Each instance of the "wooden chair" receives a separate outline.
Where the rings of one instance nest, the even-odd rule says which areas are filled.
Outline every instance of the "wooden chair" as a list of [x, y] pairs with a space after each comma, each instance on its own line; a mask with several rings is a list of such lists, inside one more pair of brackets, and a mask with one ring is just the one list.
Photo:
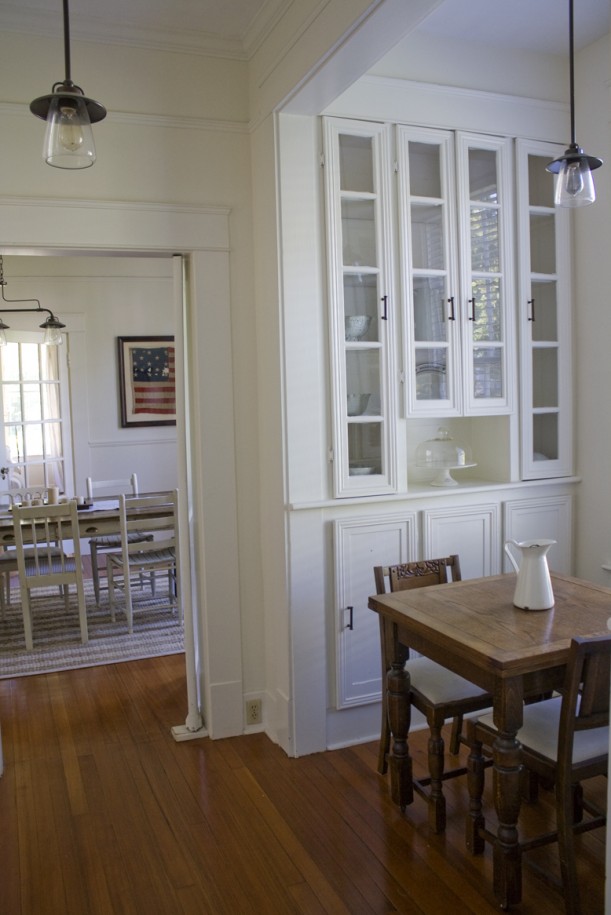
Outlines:
[[[4, 620], [6, 605], [10, 605], [11, 599], [11, 574], [18, 571], [16, 548], [5, 545], [0, 556], [0, 611]], [[48, 488], [40, 487], [14, 488], [0, 492], [0, 503], [4, 503], [7, 509], [12, 510], [14, 505], [29, 505], [36, 501], [43, 502], [48, 498]], [[24, 552], [28, 553], [28, 547]]]
[[[554, 841], [558, 842], [562, 880], [560, 884], [553, 876], [525, 859], [549, 881], [562, 889], [567, 915], [577, 915], [581, 912], [575, 855], [574, 835], [605, 825], [606, 814], [584, 798], [581, 782], [598, 775], [606, 775], [608, 767], [611, 635], [592, 639], [574, 638], [571, 643], [569, 660], [562, 694], [524, 707], [523, 725], [517, 736], [521, 743], [523, 764], [555, 788], [556, 806], [556, 831], [521, 841], [520, 854]], [[483, 749], [493, 745], [497, 733], [491, 715], [468, 721], [468, 740], [472, 746], [467, 766], [471, 809], [467, 820], [467, 846], [474, 855], [483, 852], [485, 840], [493, 841], [495, 836], [486, 829], [481, 807], [484, 784]]]
[[[87, 498], [93, 501], [96, 493], [103, 498], [104, 494], [116, 497], [120, 494], [130, 494], [136, 497], [139, 492], [137, 474], [133, 472], [128, 479], [120, 479], [95, 481], [90, 477], [86, 477]], [[98, 553], [121, 549], [121, 536], [112, 534], [92, 537], [89, 542], [94, 590], [96, 605], [100, 604], [100, 581], [99, 576]], [[130, 542], [135, 543], [152, 540], [153, 536], [143, 532], [134, 530], [130, 532]]]
[[[429, 804], [429, 827], [436, 833], [444, 832], [446, 819], [442, 781], [466, 773], [466, 767], [458, 767], [444, 772], [444, 742], [440, 732], [446, 720], [453, 719], [450, 751], [454, 754], [458, 753], [462, 728], [462, 715], [492, 706], [492, 697], [474, 684], [425, 657], [409, 658], [409, 649], [403, 645], [402, 657], [410, 677], [410, 700], [412, 705], [425, 715], [430, 731], [428, 750], [429, 778], [414, 780], [414, 788]], [[378, 594], [386, 593], [388, 583], [390, 592], [447, 583], [450, 569], [453, 581], [461, 580], [459, 556], [454, 555], [444, 558], [406, 563], [387, 567], [379, 566], [373, 569]], [[387, 760], [390, 747], [390, 733], [387, 696], [384, 688], [382, 706], [382, 724], [378, 760], [378, 771], [383, 775], [387, 770]], [[395, 638], [392, 625], [380, 617], [382, 671], [384, 680], [391, 667]]]
[[[31, 592], [35, 589], [59, 585], [63, 590], [67, 610], [69, 607], [69, 586], [73, 583], [76, 587], [81, 638], [83, 645], [88, 641], [88, 635], [76, 500], [72, 500], [63, 504], [34, 506], [14, 505], [13, 518], [26, 648], [32, 651], [33, 643], [31, 601]], [[73, 557], [57, 547], [68, 541], [73, 543]]]
[[[123, 590], [129, 632], [133, 633], [133, 598], [131, 584], [132, 577], [146, 575], [156, 576], [158, 572], [166, 572], [168, 580], [168, 603], [173, 610], [180, 605], [177, 570], [178, 557], [177, 490], [162, 494], [127, 498], [123, 495], [119, 495], [119, 511], [121, 531], [121, 551], [106, 553], [106, 563], [109, 598], [112, 619], [115, 620], [116, 592], [119, 588]], [[167, 520], [147, 521], [146, 510], [166, 506], [170, 515], [170, 528]], [[134, 531], [150, 533], [150, 539], [134, 541], [129, 536]], [[159, 532], [155, 540], [154, 531]]]

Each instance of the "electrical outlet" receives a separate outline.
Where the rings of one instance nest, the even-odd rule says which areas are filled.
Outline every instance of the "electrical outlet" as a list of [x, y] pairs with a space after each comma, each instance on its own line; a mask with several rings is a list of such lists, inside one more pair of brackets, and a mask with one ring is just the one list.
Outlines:
[[245, 708], [246, 725], [254, 725], [262, 723], [262, 705], [260, 697], [252, 699], [246, 700]]

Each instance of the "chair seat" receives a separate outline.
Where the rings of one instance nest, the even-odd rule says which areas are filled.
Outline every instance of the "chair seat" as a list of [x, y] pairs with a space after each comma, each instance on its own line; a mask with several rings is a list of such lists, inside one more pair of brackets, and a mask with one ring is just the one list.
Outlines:
[[46, 575], [68, 573], [75, 574], [77, 567], [75, 560], [71, 557], [67, 557], [62, 560], [60, 555], [55, 554], [51, 556], [50, 564], [47, 557], [39, 557], [38, 561], [26, 558], [25, 567], [25, 574], [27, 578], [35, 577], [39, 575]]
[[[558, 737], [562, 697], [556, 697], [524, 707], [524, 723], [517, 735], [520, 742], [539, 755], [552, 761], [557, 761]], [[574, 732], [573, 763], [578, 763], [586, 760], [605, 756], [609, 749], [609, 728], [607, 726], [598, 728]], [[491, 713], [478, 717], [478, 723], [492, 731], [496, 731]]]
[[[110, 549], [121, 549], [121, 539], [120, 535], [103, 535], [101, 536], [92, 538], [89, 545], [94, 544], [97, 548]], [[153, 535], [147, 533], [133, 532], [128, 534], [128, 543], [148, 542], [153, 540]]]
[[425, 657], [421, 657], [406, 661], [405, 668], [410, 676], [410, 688], [420, 693], [433, 705], [446, 705], [470, 699], [485, 698], [488, 694], [484, 690], [457, 674], [445, 668], [441, 665]]
[[[164, 549], [160, 550], [151, 550], [141, 554], [137, 553], [129, 553], [129, 566], [132, 568], [144, 569], [153, 567], [162, 564], [166, 566], [175, 562], [175, 551], [172, 549]], [[121, 554], [112, 554], [107, 557], [107, 561], [119, 567], [123, 567], [123, 559]]]

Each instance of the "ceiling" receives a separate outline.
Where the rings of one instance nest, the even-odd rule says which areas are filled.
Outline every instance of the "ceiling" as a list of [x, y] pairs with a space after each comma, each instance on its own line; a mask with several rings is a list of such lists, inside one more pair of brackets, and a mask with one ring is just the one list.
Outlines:
[[[71, 33], [73, 37], [204, 53], [219, 53], [247, 58], [267, 31], [294, 0], [70, 0]], [[568, 0], [445, 0], [419, 27], [425, 32], [443, 37], [541, 52], [563, 54], [568, 53]], [[24, 31], [41, 34], [61, 34], [61, 0], [0, 0], [0, 26], [3, 30]], [[611, 0], [574, 0], [575, 44], [577, 49], [590, 43], [609, 31]]]

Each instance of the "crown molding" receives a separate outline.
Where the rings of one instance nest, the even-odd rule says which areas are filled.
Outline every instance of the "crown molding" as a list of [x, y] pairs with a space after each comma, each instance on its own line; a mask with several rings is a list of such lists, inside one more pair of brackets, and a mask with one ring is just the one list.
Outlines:
[[[286, 0], [266, 0], [247, 29], [243, 36], [222, 35], [194, 29], [185, 30], [151, 27], [136, 22], [112, 21], [95, 16], [71, 13], [70, 24], [71, 39], [78, 41], [128, 46], [161, 51], [199, 55], [246, 61], [257, 51], [286, 11]], [[2, 31], [61, 39], [63, 32], [60, 16], [44, 10], [37, 10], [10, 3], [2, 6]]]

